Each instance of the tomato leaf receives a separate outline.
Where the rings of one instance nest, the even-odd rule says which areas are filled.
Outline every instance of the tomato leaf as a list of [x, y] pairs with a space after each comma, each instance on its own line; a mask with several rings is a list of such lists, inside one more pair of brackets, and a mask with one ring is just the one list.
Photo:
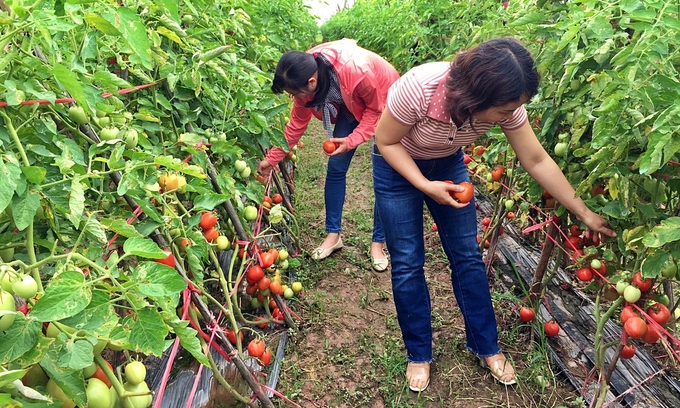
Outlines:
[[141, 237], [141, 235], [135, 228], [135, 227], [129, 224], [123, 219], [110, 219], [106, 218], [101, 220], [101, 225], [106, 228], [118, 234], [127, 238], [136, 237]]
[[69, 207], [70, 211], [68, 215], [69, 219], [76, 228], [80, 228], [79, 227], [84, 209], [85, 196], [84, 195], [84, 189], [81, 183], [81, 176], [77, 176], [72, 179], [71, 186], [71, 190], [69, 198]]
[[101, 32], [107, 35], [112, 36], [119, 36], [122, 34], [112, 24], [102, 17], [91, 13], [86, 13], [84, 16], [84, 20], [92, 26]]
[[652, 230], [643, 237], [642, 243], [649, 248], [658, 248], [668, 243], [680, 240], [680, 217], [671, 217], [662, 221], [660, 225], [655, 226]]
[[136, 11], [126, 7], [120, 7], [116, 9], [117, 22], [118, 20], [117, 28], [122, 32], [123, 37], [134, 51], [137, 58], [146, 69], [152, 70], [153, 66], [153, 62], [151, 56], [149, 39], [144, 25]]
[[74, 342], [65, 342], [62, 347], [58, 347], [59, 349], [57, 364], [60, 367], [69, 368], [75, 370], [81, 370], [91, 365], [93, 360], [93, 346], [89, 341], [80, 339]]
[[[21, 170], [14, 157], [10, 156], [3, 156], [0, 160], [0, 211], [4, 211], [12, 200], [12, 197], [17, 186], [16, 180], [20, 179]], [[10, 160], [12, 161], [5, 161]]]
[[164, 297], [173, 298], [177, 303], [179, 300], [179, 293], [188, 286], [183, 278], [177, 273], [175, 269], [161, 263], [148, 262], [141, 262], [138, 267], [133, 270], [133, 277], [138, 284], [137, 289], [145, 295], [151, 298], [160, 298]]
[[31, 316], [41, 322], [47, 322], [62, 319], [73, 316], [85, 309], [90, 302], [92, 297], [91, 287], [84, 282], [85, 278], [81, 272], [73, 271], [66, 271], [54, 276], [49, 285], [46, 287], [44, 295], [38, 300], [31, 311]]
[[38, 343], [40, 338], [43, 338], [41, 330], [42, 328], [42, 323], [32, 318], [27, 319], [20, 314], [16, 315], [14, 323], [7, 329], [3, 332], [0, 344], [0, 362], [4, 366], [8, 363], [20, 357], [27, 358], [23, 355], [32, 350]]
[[165, 338], [169, 332], [168, 328], [164, 322], [160, 313], [155, 308], [147, 307], [142, 309], [137, 310], [136, 319], [132, 325], [129, 341], [132, 349], [145, 354], [152, 354], [160, 357], [164, 351], [165, 345]]
[[86, 96], [81, 83], [82, 81], [74, 71], [61, 64], [56, 63], [52, 69], [52, 73], [57, 80], [76, 101], [79, 106], [89, 106]]
[[133, 237], [127, 239], [124, 244], [123, 247], [125, 254], [151, 259], [161, 259], [167, 257], [167, 255], [153, 240], [145, 238]]
[[44, 369], [46, 373], [63, 391], [71, 399], [79, 406], [86, 406], [87, 402], [85, 391], [85, 385], [82, 374], [82, 371], [78, 370], [67, 369], [58, 366], [58, 350], [52, 347], [40, 362], [40, 366]]
[[189, 322], [185, 320], [181, 320], [174, 315], [174, 318], [166, 323], [173, 329], [174, 333], [179, 337], [181, 346], [187, 351], [192, 354], [197, 361], [203, 364], [210, 364], [207, 358], [203, 353], [200, 341], [198, 340], [196, 331], [192, 328], [188, 327]]
[[109, 296], [107, 292], [100, 290], [94, 290], [92, 293], [92, 299], [85, 309], [71, 317], [61, 320], [61, 323], [71, 327], [78, 327], [79, 329], [91, 331], [99, 335], [106, 336], [111, 332], [118, 322], [118, 317], [115, 312]]
[[229, 195], [208, 192], [200, 195], [194, 200], [194, 211], [203, 210], [213, 210], [216, 206], [225, 202], [229, 199]]
[[655, 278], [661, 276], [661, 271], [664, 267], [668, 260], [672, 258], [670, 254], [663, 251], [659, 251], [655, 253], [646, 257], [643, 261], [641, 268], [641, 272], [643, 277], [648, 278]]
[[100, 222], [94, 217], [89, 217], [83, 229], [83, 230], [89, 237], [93, 239], [95, 243], [103, 244], [107, 242], [106, 232]]
[[21, 170], [23, 174], [30, 183], [37, 184], [41, 184], [45, 178], [46, 174], [46, 170], [44, 167], [36, 166], [21, 166]]
[[22, 231], [31, 223], [40, 205], [40, 198], [38, 194], [29, 189], [27, 189], [21, 197], [15, 197], [12, 206], [12, 213], [16, 228]]

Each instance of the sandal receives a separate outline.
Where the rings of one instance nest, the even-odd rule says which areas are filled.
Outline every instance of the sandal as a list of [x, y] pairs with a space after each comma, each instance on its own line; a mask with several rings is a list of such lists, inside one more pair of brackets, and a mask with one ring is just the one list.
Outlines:
[[[516, 374], [512, 365], [501, 352], [496, 355], [484, 358], [480, 357], [480, 364], [484, 367], [488, 367], [493, 377], [503, 385], [511, 385], [516, 384], [515, 378]], [[493, 360], [489, 362], [486, 360], [493, 358]]]
[[430, 363], [428, 362], [420, 363], [408, 362], [407, 367], [406, 374], [406, 378], [409, 384], [410, 389], [415, 392], [419, 392], [423, 391], [428, 387], [430, 380]]

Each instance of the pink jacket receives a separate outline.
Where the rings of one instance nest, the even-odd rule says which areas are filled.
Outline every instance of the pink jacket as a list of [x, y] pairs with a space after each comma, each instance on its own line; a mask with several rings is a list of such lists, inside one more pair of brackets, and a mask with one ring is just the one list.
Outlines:
[[[333, 66], [338, 76], [343, 100], [349, 110], [360, 123], [347, 138], [347, 147], [350, 151], [373, 136], [380, 116], [386, 104], [388, 89], [400, 76], [394, 67], [380, 56], [358, 46], [354, 40], [343, 39], [336, 41], [322, 44], [310, 49], [308, 53], [321, 53]], [[293, 98], [294, 102], [290, 115], [290, 119], [285, 128], [284, 133], [290, 148], [297, 144], [307, 128], [312, 116], [322, 121], [321, 111], [317, 112], [315, 108], [305, 107], [305, 103], [312, 99], [314, 95], [310, 95], [304, 98]], [[275, 167], [287, 154], [280, 148], [275, 147], [268, 152], [266, 160]]]

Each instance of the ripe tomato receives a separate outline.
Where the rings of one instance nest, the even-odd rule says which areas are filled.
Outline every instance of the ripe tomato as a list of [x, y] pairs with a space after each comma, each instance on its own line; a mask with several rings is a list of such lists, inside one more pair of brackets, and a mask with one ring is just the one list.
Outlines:
[[222, 235], [221, 235], [217, 237], [216, 242], [215, 242], [219, 250], [226, 250], [229, 246], [230, 245], [229, 240], [226, 236]]
[[575, 236], [571, 235], [573, 236], [568, 237], [566, 243], [567, 248], [571, 250], [580, 250], [582, 246], [582, 241], [580, 237], [579, 236]]
[[661, 326], [665, 325], [670, 319], [670, 311], [664, 304], [660, 303], [654, 303], [648, 307], [646, 311], [650, 318], [657, 322]]
[[277, 308], [272, 311], [272, 316], [275, 320], [280, 321], [284, 321], [284, 316], [280, 309]]
[[557, 336], [559, 332], [560, 328], [559, 324], [554, 321], [555, 320], [551, 320], [549, 321], [544, 323], [544, 332], [545, 332], [547, 336], [552, 337]]
[[489, 226], [491, 222], [491, 218], [489, 217], [485, 217], [484, 219], [483, 217], [481, 224], [486, 227], [488, 227]]
[[463, 157], [464, 164], [468, 164], [472, 161], [472, 157], [467, 154], [464, 154], [464, 159]]
[[186, 248], [191, 245], [191, 240], [187, 238], [182, 238], [180, 239], [179, 248], [181, 252], [186, 252]]
[[255, 295], [255, 294], [258, 290], [258, 286], [255, 282], [255, 284], [249, 284], [246, 288], [246, 294], [250, 295], [251, 296]]
[[219, 231], [215, 228], [214, 227], [204, 231], [204, 235], [205, 239], [209, 242], [212, 242], [216, 240], [220, 235]]
[[576, 274], [577, 278], [581, 281], [587, 282], [591, 280], [592, 280], [593, 276], [592, 272], [590, 268], [581, 268], [577, 270]]
[[580, 236], [582, 232], [579, 225], [575, 224], [574, 224], [569, 227], [570, 235], [571, 236]]
[[535, 316], [535, 314], [532, 308], [526, 307], [521, 307], [519, 312], [520, 318], [523, 322], [530, 322]]
[[270, 288], [271, 280], [267, 276], [263, 276], [258, 282], [258, 289], [261, 291], [265, 291]]
[[265, 276], [263, 269], [259, 265], [255, 265], [250, 268], [249, 269], [246, 274], [246, 279], [248, 283], [248, 284], [252, 285], [256, 283]]
[[258, 360], [258, 363], [263, 367], [265, 367], [269, 365], [272, 359], [272, 353], [267, 347], [265, 350]]
[[[105, 383], [107, 387], [111, 387], [111, 382], [102, 369], [98, 366], [95, 372], [90, 378], [96, 378], [100, 380]], [[108, 365], [109, 369], [113, 371], [113, 369], [111, 365], [107, 360], [106, 363]]]
[[261, 316], [257, 316], [254, 320], [257, 322], [261, 322], [263, 323], [258, 323], [255, 325], [261, 329], [266, 329], [268, 325], [268, 323], [265, 318]]
[[146, 368], [144, 364], [140, 361], [134, 360], [127, 364], [124, 369], [125, 376], [128, 382], [134, 385], [138, 384], [145, 381], [146, 373]]
[[632, 306], [628, 305], [622, 309], [620, 316], [621, 323], [624, 324], [631, 317], [639, 317], [638, 313], [636, 311]]
[[479, 146], [474, 150], [474, 154], [478, 156], [480, 156], [484, 153], [485, 149], [485, 147], [483, 146]]
[[515, 218], [516, 216], [514, 212], [511, 211], [506, 214], [506, 218], [510, 220]]
[[633, 338], [640, 338], [644, 336], [648, 330], [646, 322], [641, 318], [637, 316], [631, 316], [624, 324], [624, 329], [628, 335]]
[[438, 227], [437, 227], [436, 223], [433, 222], [432, 225], [432, 230], [436, 232], [438, 231]]
[[639, 288], [641, 290], [640, 291], [644, 292], [648, 290], [652, 287], [654, 283], [654, 279], [647, 279], [643, 278], [641, 272], [638, 271], [633, 277], [631, 283], [633, 285]]
[[[461, 192], [455, 192], [449, 194], [461, 203], [467, 203], [471, 201], [474, 195], [474, 188], [472, 184], [468, 182], [464, 181], [459, 184], [457, 184], [465, 189]], [[451, 184], [455, 184], [449, 180], [445, 180], [445, 182]]]
[[492, 181], [494, 181], [499, 182], [502, 178], [503, 175], [505, 171], [504, 167], [501, 165], [499, 165], [494, 168], [491, 173]]
[[[226, 336], [231, 343], [235, 345], [237, 344], [236, 335], [234, 331], [230, 329], [226, 329], [225, 332]], [[241, 341], [243, 341], [244, 336], [242, 331], [239, 330], [238, 334]]]
[[248, 344], [247, 349], [250, 356], [257, 358], [262, 356], [264, 352], [265, 348], [265, 343], [261, 339], [257, 338], [255, 339], [254, 339]]
[[83, 107], [73, 105], [69, 108], [68, 113], [69, 118], [75, 122], [79, 125], [85, 124], [89, 122], [89, 119]]
[[[602, 261], [598, 261], [601, 267], [597, 268], [593, 267], [594, 262], [591, 262], [591, 268], [593, 271], [594, 275], [595, 275], [601, 278], [607, 276], [608, 270], [607, 264], [606, 263]], [[594, 264], [597, 265], [597, 263]], [[597, 260], [592, 260], [595, 261]]]
[[339, 147], [339, 143], [335, 143], [329, 140], [326, 140], [323, 144], [323, 149], [326, 153], [330, 154], [332, 153]]
[[283, 201], [283, 197], [278, 193], [276, 193], [272, 198], [272, 200], [274, 204], [278, 204], [282, 202]]
[[199, 225], [204, 231], [212, 228], [216, 225], [218, 220], [216, 216], [213, 212], [205, 212], [203, 213], [202, 213]]
[[277, 295], [282, 295], [284, 290], [281, 283], [276, 281], [272, 281], [269, 286], [270, 292]]
[[278, 256], [278, 252], [275, 256], [275, 254], [271, 252], [262, 252], [260, 256], [261, 256], [261, 265], [263, 268], [267, 268], [274, 264], [275, 261]]
[[174, 268], [175, 266], [175, 259], [173, 253], [168, 249], [164, 249], [166, 256], [165, 258], [155, 259], [154, 261], [171, 267]]
[[625, 359], [629, 359], [633, 357], [635, 354], [636, 350], [634, 345], [625, 345], [621, 350], [620, 354], [621, 358]]
[[641, 338], [642, 341], [646, 343], [651, 344], [655, 343], [659, 340], [660, 336], [660, 335], [656, 327], [652, 325], [647, 325], [647, 331]]

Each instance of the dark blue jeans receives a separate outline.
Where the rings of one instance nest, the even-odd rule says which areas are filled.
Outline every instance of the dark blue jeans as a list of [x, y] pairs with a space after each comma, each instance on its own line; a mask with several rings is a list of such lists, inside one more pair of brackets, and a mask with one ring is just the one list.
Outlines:
[[[329, 233], [341, 233], [341, 228], [342, 214], [346, 191], [346, 175], [353, 156], [355, 152], [354, 149], [341, 154], [329, 157], [324, 190], [325, 197], [326, 219], [326, 231]], [[358, 126], [359, 122], [355, 120], [349, 120], [342, 112], [338, 117], [333, 132], [333, 136], [337, 138], [347, 137]], [[374, 204], [372, 242], [385, 242], [384, 232]]]
[[[427, 206], [437, 225], [443, 248], [450, 263], [453, 291], [464, 318], [467, 342], [465, 346], [482, 358], [499, 353], [497, 326], [484, 265], [476, 239], [477, 227], [474, 200], [467, 206], [461, 209], [439, 204], [412, 185], [389, 165], [379, 154], [374, 151], [373, 161], [374, 187], [378, 212], [382, 221], [392, 265], [391, 276], [394, 300], [404, 342], [411, 362], [428, 362], [432, 360], [432, 336], [430, 295], [424, 273], [425, 252], [423, 233], [423, 202]], [[457, 184], [469, 179], [461, 150], [446, 158], [415, 161], [423, 175], [430, 180], [450, 180]]]

